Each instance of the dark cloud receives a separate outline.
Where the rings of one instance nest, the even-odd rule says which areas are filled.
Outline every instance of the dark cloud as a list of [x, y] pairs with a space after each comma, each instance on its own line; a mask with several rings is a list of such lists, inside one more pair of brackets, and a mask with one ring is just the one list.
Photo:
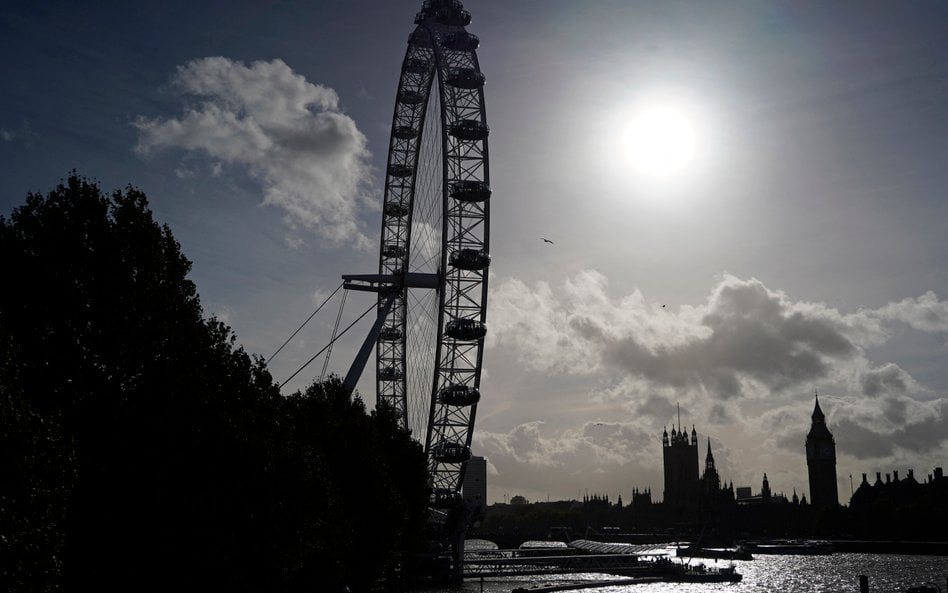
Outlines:
[[676, 410], [676, 406], [668, 398], [654, 394], [650, 394], [635, 407], [635, 412], [638, 416], [650, 418], [658, 422], [666, 422], [668, 418], [674, 417]]
[[713, 424], [720, 425], [728, 425], [735, 422], [735, 418], [729, 408], [723, 404], [719, 403], [715, 403], [710, 408], [708, 416], [708, 421]]
[[[838, 418], [833, 429], [838, 449], [860, 459], [867, 459], [889, 457], [898, 449], [914, 453], [927, 453], [937, 450], [948, 442], [948, 400], [939, 400], [925, 404], [919, 404], [907, 398], [886, 398], [882, 410], [882, 418], [892, 429], [886, 429], [870, 426], [870, 421], [861, 422], [847, 417]], [[923, 415], [914, 419], [908, 419], [910, 413], [915, 416]]]
[[771, 391], [778, 392], [826, 377], [831, 363], [854, 356], [858, 349], [846, 335], [844, 325], [833, 317], [799, 310], [781, 294], [770, 291], [759, 281], [728, 278], [718, 288], [710, 299], [700, 323], [706, 331], [686, 343], [667, 347], [649, 348], [640, 343], [634, 334], [611, 340], [604, 330], [593, 331], [594, 322], [586, 318], [581, 324], [584, 340], [603, 340], [604, 357], [607, 363], [656, 382], [677, 387], [702, 388], [713, 396], [725, 399], [744, 394], [744, 381], [753, 381]]
[[860, 379], [863, 394], [872, 397], [888, 394], [905, 394], [908, 390], [909, 385], [912, 381], [910, 376], [896, 364], [888, 363], [877, 368], [866, 371]]
[[836, 422], [833, 428], [834, 435], [837, 445], [837, 452], [846, 453], [860, 459], [870, 459], [891, 456], [894, 450], [894, 442], [890, 435], [886, 435], [861, 425], [848, 418], [843, 418]]
[[942, 399], [931, 403], [932, 413], [920, 419], [905, 424], [893, 433], [892, 440], [900, 447], [911, 452], [928, 452], [948, 443], [948, 401]]

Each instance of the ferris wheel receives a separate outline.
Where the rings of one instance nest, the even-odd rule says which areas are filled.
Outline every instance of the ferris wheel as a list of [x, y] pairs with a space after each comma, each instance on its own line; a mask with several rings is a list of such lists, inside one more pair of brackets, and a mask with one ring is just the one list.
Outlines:
[[[394, 410], [401, 424], [419, 438], [424, 435], [433, 508], [451, 508], [461, 503], [460, 487], [470, 450], [479, 392], [486, 320], [489, 255], [489, 200], [488, 134], [483, 88], [485, 80], [477, 59], [478, 38], [465, 30], [472, 17], [458, 0], [427, 0], [417, 15], [400, 71], [387, 159], [378, 275], [344, 275], [347, 288], [378, 292], [378, 317], [367, 344], [375, 347], [377, 404]], [[363, 366], [369, 351], [364, 347], [361, 354]]]

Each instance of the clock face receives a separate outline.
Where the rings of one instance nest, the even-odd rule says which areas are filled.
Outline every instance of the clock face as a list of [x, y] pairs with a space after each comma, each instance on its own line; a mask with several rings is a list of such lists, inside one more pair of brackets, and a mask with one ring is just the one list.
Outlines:
[[821, 457], [828, 458], [833, 457], [834, 453], [832, 445], [829, 443], [825, 443], [820, 446], [819, 451]]

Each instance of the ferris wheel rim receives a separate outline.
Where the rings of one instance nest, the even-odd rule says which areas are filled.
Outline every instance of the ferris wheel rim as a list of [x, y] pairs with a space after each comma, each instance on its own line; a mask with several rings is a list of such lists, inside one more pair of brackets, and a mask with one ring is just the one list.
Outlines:
[[[400, 270], [403, 280], [385, 328], [399, 327], [401, 334], [379, 335], [376, 362], [377, 404], [395, 405], [402, 421], [407, 425], [408, 389], [407, 337], [410, 331], [408, 285], [414, 228], [414, 211], [421, 150], [419, 135], [436, 122], [426, 121], [426, 112], [436, 92], [439, 105], [438, 122], [441, 147], [441, 226], [437, 280], [437, 314], [434, 370], [431, 378], [429, 416], [426, 424], [425, 445], [434, 492], [457, 494], [470, 449], [480, 385], [487, 306], [487, 286], [489, 258], [489, 165], [487, 155], [487, 124], [483, 90], [484, 79], [476, 56], [477, 38], [464, 30], [464, 24], [445, 24], [438, 20], [445, 14], [443, 7], [438, 15], [420, 13], [402, 63], [388, 151], [379, 264], [380, 276]], [[389, 337], [400, 341], [401, 350], [386, 341]], [[394, 224], [393, 219], [407, 216], [407, 223]], [[414, 150], [407, 151], [402, 147], [415, 141]], [[379, 296], [380, 311], [385, 297]], [[410, 190], [403, 191], [409, 178]], [[446, 3], [450, 8], [461, 3]], [[450, 358], [450, 368], [443, 363]]]

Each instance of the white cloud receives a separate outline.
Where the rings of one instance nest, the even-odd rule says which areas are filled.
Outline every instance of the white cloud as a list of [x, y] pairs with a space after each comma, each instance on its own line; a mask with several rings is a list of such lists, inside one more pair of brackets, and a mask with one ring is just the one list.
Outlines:
[[372, 244], [361, 230], [359, 214], [367, 208], [377, 208], [368, 195], [373, 177], [365, 138], [352, 119], [340, 110], [337, 94], [330, 88], [309, 82], [280, 60], [254, 62], [248, 65], [221, 57], [211, 57], [192, 61], [179, 67], [172, 79], [172, 87], [186, 102], [183, 113], [177, 118], [137, 118], [134, 123], [140, 134], [135, 150], [144, 156], [161, 149], [178, 149], [206, 154], [212, 161], [209, 165], [212, 176], [221, 174], [221, 164], [243, 167], [264, 186], [264, 203], [278, 206], [286, 211], [288, 223], [313, 229], [331, 242], [367, 248]]
[[884, 320], [899, 321], [908, 325], [917, 330], [929, 332], [948, 332], [948, 301], [941, 301], [934, 292], [929, 291], [916, 298], [907, 298], [897, 303], [891, 303], [883, 307], [878, 311], [878, 315]]

